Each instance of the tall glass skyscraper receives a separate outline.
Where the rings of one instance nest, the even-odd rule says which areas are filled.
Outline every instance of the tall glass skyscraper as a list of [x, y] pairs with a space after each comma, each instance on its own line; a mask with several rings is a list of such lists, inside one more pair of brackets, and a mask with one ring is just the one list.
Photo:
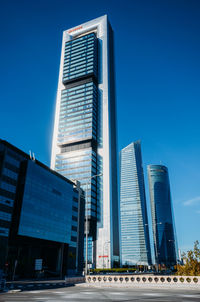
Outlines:
[[[94, 267], [111, 267], [115, 261], [119, 261], [118, 205], [117, 182], [116, 129], [115, 101], [114, 60], [113, 37], [113, 32], [106, 15], [70, 29], [63, 32], [63, 37], [60, 68], [56, 106], [54, 132], [52, 148], [51, 167], [63, 175], [72, 180], [79, 180], [83, 189], [87, 192], [87, 198], [86, 207], [89, 220], [88, 247], [88, 258]], [[100, 177], [92, 177], [98, 174], [104, 174]]]
[[149, 229], [147, 213], [145, 191], [144, 179], [142, 163], [141, 148], [140, 141], [135, 141], [120, 151], [120, 210], [121, 218], [120, 216], [121, 224], [121, 259], [122, 265], [151, 265], [151, 255], [149, 235]]
[[159, 165], [148, 165], [148, 174], [151, 205], [152, 219], [153, 231], [155, 258], [156, 264], [163, 264], [169, 267], [176, 264], [177, 260], [177, 252], [175, 230], [172, 205], [171, 199], [169, 179], [167, 166]]

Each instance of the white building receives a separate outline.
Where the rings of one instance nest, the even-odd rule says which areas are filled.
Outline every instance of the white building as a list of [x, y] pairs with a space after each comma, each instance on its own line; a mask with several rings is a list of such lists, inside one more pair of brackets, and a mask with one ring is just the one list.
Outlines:
[[[117, 174], [116, 129], [115, 89], [114, 72], [114, 64], [113, 31], [106, 15], [101, 17], [69, 29], [63, 32], [63, 36], [60, 67], [57, 96], [51, 162], [51, 167], [63, 175], [72, 180], [80, 180], [83, 189], [87, 192], [87, 201], [86, 205], [89, 222], [88, 245], [88, 260], [92, 267], [112, 267], [115, 261], [119, 261], [119, 234], [118, 211]], [[102, 176], [94, 177], [99, 174], [103, 174]]]

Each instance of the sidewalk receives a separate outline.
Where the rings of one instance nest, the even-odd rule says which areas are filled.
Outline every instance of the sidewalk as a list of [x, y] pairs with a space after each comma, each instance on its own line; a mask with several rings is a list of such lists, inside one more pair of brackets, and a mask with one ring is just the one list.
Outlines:
[[59, 288], [69, 286], [73, 286], [73, 283], [69, 284], [65, 279], [60, 279], [62, 280], [27, 280], [13, 281], [15, 282], [10, 281], [6, 282], [6, 291], [14, 290], [18, 290], [22, 291], [27, 290], [46, 289], [53, 288]]

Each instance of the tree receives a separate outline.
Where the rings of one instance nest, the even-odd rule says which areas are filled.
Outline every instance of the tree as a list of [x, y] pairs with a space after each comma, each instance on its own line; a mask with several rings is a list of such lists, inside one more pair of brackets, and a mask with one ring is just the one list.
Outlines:
[[187, 253], [183, 253], [182, 255], [184, 263], [184, 265], [177, 265], [177, 274], [179, 275], [196, 276], [200, 276], [200, 252], [199, 243], [200, 242], [196, 241], [194, 243], [194, 249], [192, 250], [187, 251]]

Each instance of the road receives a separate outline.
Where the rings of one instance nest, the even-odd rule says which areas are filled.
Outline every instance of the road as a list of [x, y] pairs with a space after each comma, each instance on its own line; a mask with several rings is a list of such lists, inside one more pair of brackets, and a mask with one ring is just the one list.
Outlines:
[[101, 288], [85, 287], [80, 285], [78, 286], [74, 286], [63, 288], [24, 291], [20, 292], [10, 293], [0, 293], [0, 301], [3, 302], [46, 302], [62, 302], [66, 301], [73, 302], [79, 302], [77, 301], [86, 302], [92, 301], [99, 302], [104, 301], [109, 302], [113, 301], [124, 302], [129, 302], [136, 301], [145, 302], [149, 301], [160, 302], [170, 301], [171, 302], [176, 301], [193, 302], [191, 301], [200, 302], [200, 291], [194, 290], [189, 290], [161, 289], [119, 288]]

